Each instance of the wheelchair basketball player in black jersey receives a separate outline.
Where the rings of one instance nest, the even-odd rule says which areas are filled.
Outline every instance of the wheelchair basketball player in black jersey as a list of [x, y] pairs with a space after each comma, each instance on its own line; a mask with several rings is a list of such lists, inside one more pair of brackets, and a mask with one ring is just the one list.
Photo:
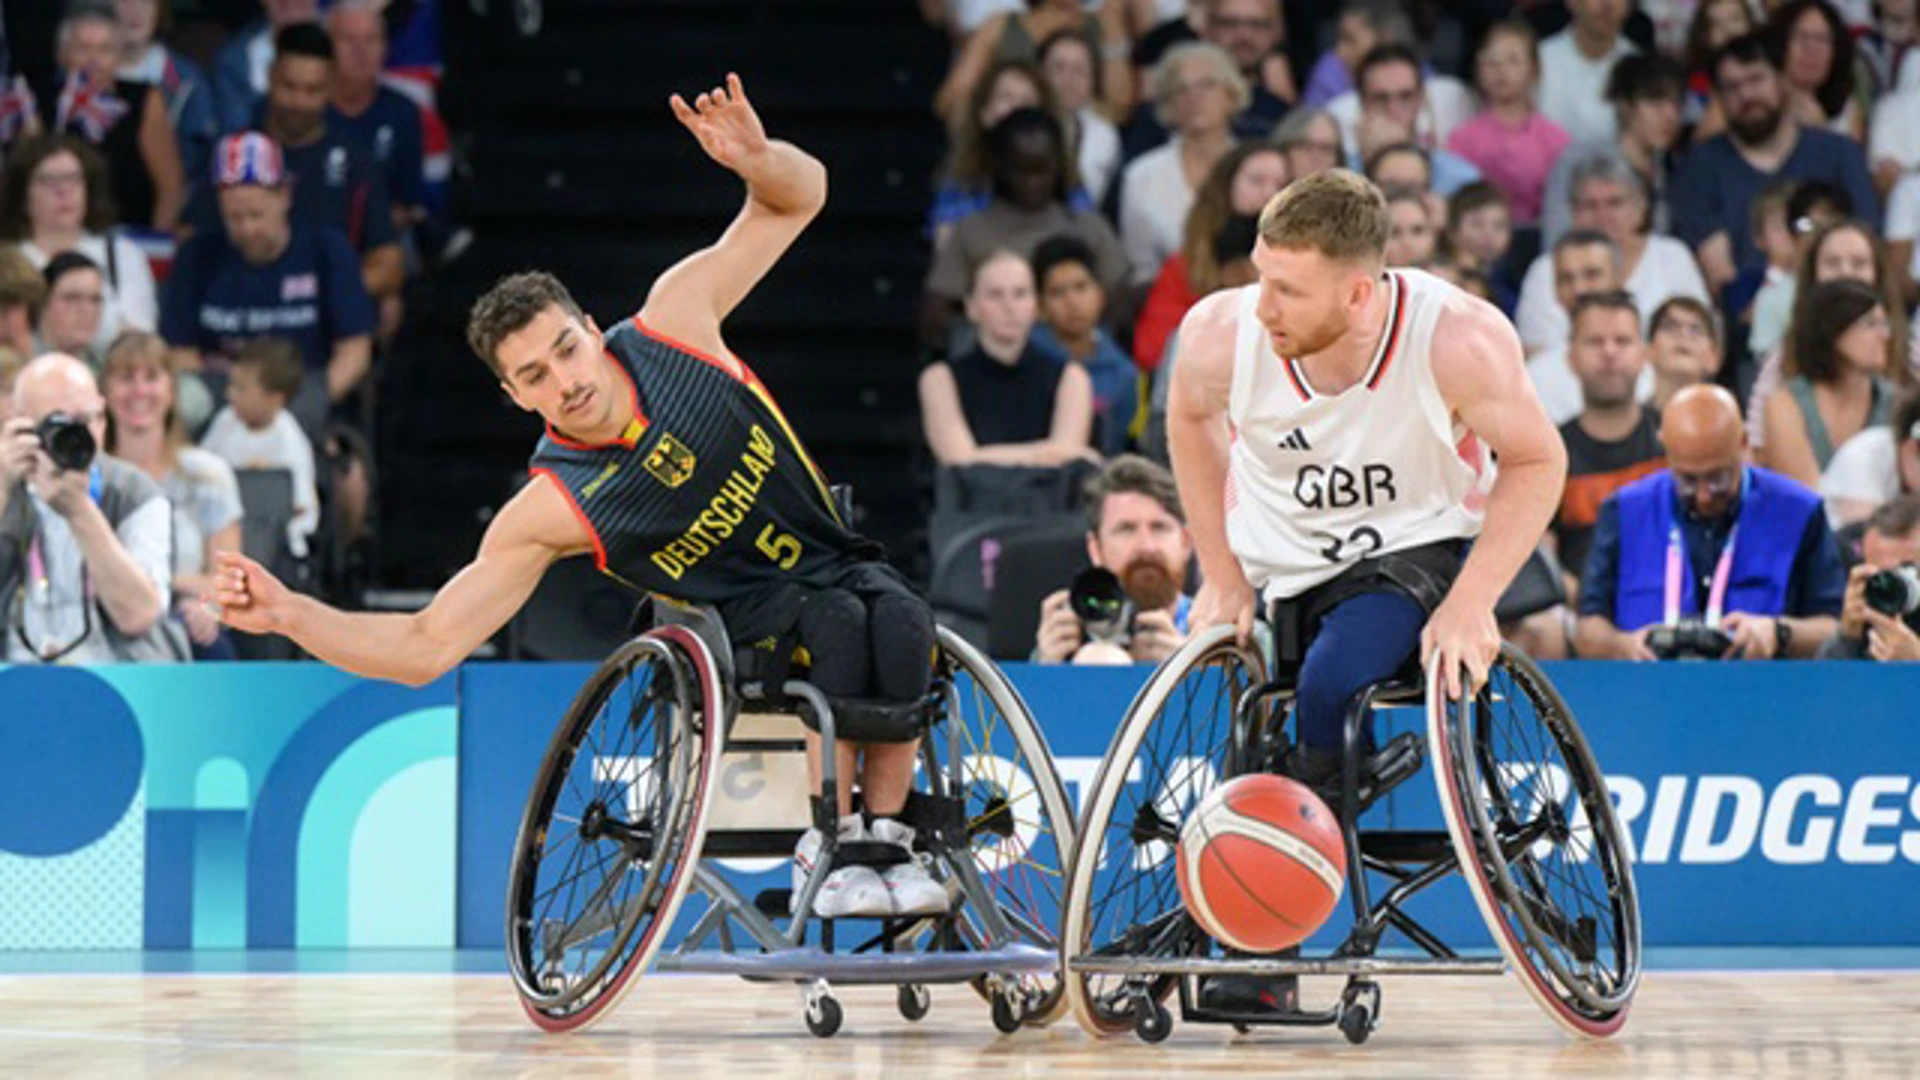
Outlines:
[[[849, 531], [822, 476], [763, 386], [723, 342], [721, 324], [824, 206], [827, 180], [823, 164], [791, 144], [768, 139], [737, 75], [724, 87], [669, 104], [711, 158], [746, 181], [746, 205], [719, 240], [662, 273], [636, 316], [604, 333], [551, 275], [530, 272], [503, 279], [472, 309], [468, 339], [519, 408], [541, 415], [547, 428], [530, 464], [535, 478], [501, 509], [470, 563], [417, 615], [348, 614], [288, 590], [260, 565], [237, 554], [222, 554], [216, 599], [223, 621], [248, 633], [283, 633], [325, 663], [361, 675], [422, 685], [449, 670], [514, 616], [554, 560], [590, 552], [601, 570], [639, 589], [717, 608], [733, 641], [760, 643], [781, 667], [796, 646], [806, 651], [812, 683], [835, 699], [913, 701], [928, 694], [936, 634], [928, 606], [881, 559], [879, 546]], [[869, 840], [913, 850], [914, 830], [898, 819], [913, 779], [916, 742], [857, 742], [858, 732], [847, 728], [837, 743], [839, 841]], [[947, 893], [911, 856], [880, 871], [869, 865], [845, 865], [829, 876], [813, 902], [819, 917], [913, 915], [946, 911]], [[818, 828], [804, 834], [795, 855], [796, 886], [823, 846]], [[809, 732], [809, 764], [819, 787], [819, 736]], [[850, 802], [856, 772], [870, 826]]]

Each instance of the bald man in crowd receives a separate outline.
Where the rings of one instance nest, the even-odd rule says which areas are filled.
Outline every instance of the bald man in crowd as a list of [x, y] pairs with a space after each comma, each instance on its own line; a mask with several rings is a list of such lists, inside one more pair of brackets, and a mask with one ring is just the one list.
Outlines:
[[[156, 484], [138, 469], [97, 452], [105, 433], [105, 407], [93, 373], [82, 361], [64, 354], [48, 353], [27, 364], [14, 381], [13, 415], [0, 425], [0, 656], [12, 664], [53, 663], [86, 664], [187, 659], [185, 639], [166, 615], [172, 547], [170, 506]], [[37, 431], [44, 420], [57, 414], [88, 433], [92, 450], [70, 430], [65, 440], [80, 443], [86, 461], [50, 450]], [[75, 450], [57, 441], [57, 450]]]
[[1655, 660], [1647, 635], [1657, 627], [1697, 622], [1722, 631], [1730, 640], [1726, 658], [1764, 659], [1812, 656], [1836, 629], [1847, 580], [1839, 550], [1816, 493], [1782, 475], [1747, 463], [1747, 438], [1735, 398], [1720, 386], [1698, 385], [1675, 394], [1662, 418], [1661, 432], [1669, 466], [1616, 492], [1601, 508], [1581, 593], [1576, 645], [1583, 658]]

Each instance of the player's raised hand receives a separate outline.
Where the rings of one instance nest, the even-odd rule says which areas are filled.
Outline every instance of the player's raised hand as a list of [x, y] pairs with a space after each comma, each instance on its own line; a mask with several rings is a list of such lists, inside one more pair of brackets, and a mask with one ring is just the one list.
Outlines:
[[705, 152], [720, 165], [737, 170], [739, 165], [765, 149], [769, 143], [762, 124], [746, 95], [738, 74], [728, 73], [725, 88], [716, 88], [698, 95], [690, 106], [678, 93], [670, 97], [670, 105], [676, 117], [697, 139]]
[[293, 594], [268, 571], [254, 560], [235, 552], [215, 551], [214, 588], [211, 600], [221, 621], [237, 629], [254, 634], [265, 634], [285, 630]]

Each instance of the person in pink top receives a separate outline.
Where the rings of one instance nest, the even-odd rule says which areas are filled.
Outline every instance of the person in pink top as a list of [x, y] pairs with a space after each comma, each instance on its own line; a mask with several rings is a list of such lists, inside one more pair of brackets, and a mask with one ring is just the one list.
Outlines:
[[1477, 166], [1485, 177], [1506, 193], [1516, 225], [1537, 221], [1545, 188], [1554, 163], [1572, 140], [1566, 131], [1535, 109], [1534, 94], [1539, 75], [1538, 41], [1531, 27], [1521, 20], [1500, 21], [1488, 30], [1475, 56], [1476, 84], [1485, 106], [1477, 116], [1453, 130], [1447, 149]]

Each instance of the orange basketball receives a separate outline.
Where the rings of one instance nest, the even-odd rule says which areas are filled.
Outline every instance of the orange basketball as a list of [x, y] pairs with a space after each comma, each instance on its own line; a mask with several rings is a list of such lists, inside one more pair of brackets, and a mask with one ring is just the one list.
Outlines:
[[1258, 773], [1240, 777], [1215, 787], [1197, 806], [1181, 829], [1177, 858], [1178, 884], [1187, 910], [1213, 938], [1229, 948], [1252, 953], [1272, 953], [1303, 942], [1329, 918], [1342, 893], [1346, 868], [1345, 848], [1337, 818], [1313, 791], [1292, 779]]

